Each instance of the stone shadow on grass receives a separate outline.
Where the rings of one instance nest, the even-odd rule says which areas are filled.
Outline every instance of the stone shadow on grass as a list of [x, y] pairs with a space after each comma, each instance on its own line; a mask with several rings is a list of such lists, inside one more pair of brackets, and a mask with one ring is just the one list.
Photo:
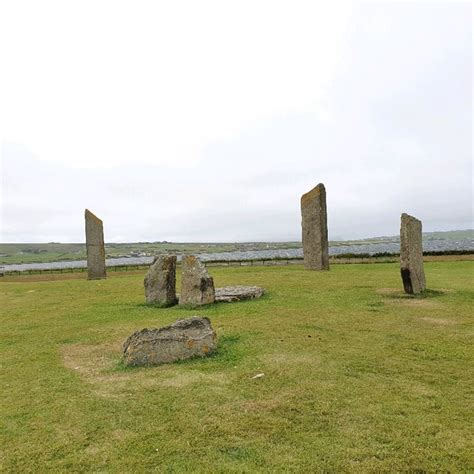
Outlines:
[[[398, 305], [408, 307], [429, 309], [433, 310], [442, 308], [443, 303], [443, 298], [450, 290], [425, 290], [422, 294], [412, 295], [406, 294], [402, 289], [386, 288], [381, 288], [376, 290], [377, 294], [382, 297], [382, 301], [390, 305]], [[378, 308], [369, 308], [369, 311], [373, 310], [377, 311]]]
[[223, 301], [216, 301], [212, 303], [200, 305], [184, 304], [165, 305], [150, 303], [143, 302], [135, 304], [136, 307], [144, 309], [174, 309], [191, 311], [211, 309], [212, 308], [223, 308], [231, 304], [235, 304], [250, 303], [258, 301], [268, 301], [272, 298], [269, 297], [269, 293], [265, 292], [261, 297], [257, 298], [244, 299], [236, 301], [229, 302]]
[[150, 303], [142, 302], [134, 305], [139, 308], [152, 310], [157, 309], [175, 309], [192, 310], [194, 311], [202, 309], [207, 309], [215, 306], [218, 303], [213, 303], [202, 305], [195, 305], [185, 304], [181, 305], [177, 304], [167, 305], [168, 304], [161, 305], [163, 304]]
[[177, 306], [177, 304], [171, 303], [145, 303], [141, 302], [143, 303], [139, 303], [135, 306], [142, 308], [157, 309], [170, 308], [174, 306]]
[[403, 290], [399, 289], [391, 288], [380, 288], [376, 289], [376, 293], [385, 298], [395, 299], [418, 300], [436, 298], [443, 296], [447, 294], [447, 290], [439, 290], [427, 289], [422, 293], [414, 295], [406, 294]]

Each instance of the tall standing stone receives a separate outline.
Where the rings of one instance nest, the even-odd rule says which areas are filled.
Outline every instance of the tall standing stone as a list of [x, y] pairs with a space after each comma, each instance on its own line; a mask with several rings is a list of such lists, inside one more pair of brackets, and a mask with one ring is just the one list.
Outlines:
[[401, 275], [405, 292], [409, 294], [418, 294], [423, 292], [426, 288], [426, 284], [423, 261], [422, 236], [422, 225], [421, 221], [403, 212], [401, 216], [400, 243], [400, 261]]
[[313, 189], [301, 197], [302, 231], [302, 241], [303, 247], [304, 265], [307, 269], [316, 270], [329, 270], [328, 234], [327, 221], [326, 191], [324, 186], [321, 182]]
[[150, 304], [156, 304], [162, 306], [171, 306], [177, 303], [176, 292], [176, 263], [177, 259], [175, 255], [163, 255], [155, 258], [144, 280], [146, 302]]
[[203, 263], [196, 257], [192, 255], [182, 257], [182, 283], [179, 304], [184, 304], [196, 306], [214, 303], [215, 299], [215, 291], [213, 279], [209, 274]]
[[106, 278], [105, 252], [103, 226], [103, 222], [86, 208], [85, 213], [85, 223], [86, 243], [87, 257], [88, 279], [99, 279]]

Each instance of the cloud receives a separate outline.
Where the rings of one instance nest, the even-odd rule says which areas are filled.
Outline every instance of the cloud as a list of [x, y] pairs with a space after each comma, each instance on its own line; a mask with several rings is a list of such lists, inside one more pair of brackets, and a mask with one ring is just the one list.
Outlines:
[[107, 167], [132, 162], [170, 165], [182, 169], [199, 161], [202, 148], [212, 141], [234, 137], [253, 123], [287, 110], [301, 110], [322, 99], [325, 85], [333, 78], [338, 49], [350, 9], [331, 6], [315, 7], [312, 2], [244, 1], [234, 4], [208, 0], [169, 2], [139, 1], [132, 6], [124, 1], [85, 1], [75, 6], [66, 2], [45, 0], [40, 6], [37, 2], [4, 2], [2, 16], [6, 19], [1, 30], [0, 43], [14, 46], [2, 50], [2, 62], [9, 74], [2, 78], [5, 135], [8, 140], [26, 144], [43, 159], [76, 167]]
[[[128, 16], [124, 3], [110, 17], [118, 22], [101, 31], [98, 19], [92, 19], [93, 29], [84, 46], [75, 41], [81, 21], [69, 19], [64, 42], [76, 53], [66, 60], [65, 84], [46, 83], [58, 66], [50, 63], [43, 77], [24, 79], [24, 85], [33, 85], [24, 98], [25, 88], [13, 86], [15, 74], [30, 71], [32, 58], [7, 79], [13, 91], [5, 109], [11, 119], [2, 150], [2, 241], [83, 241], [83, 211], [86, 206], [105, 220], [106, 240], [179, 240], [184, 241], [263, 240], [295, 240], [300, 238], [299, 197], [321, 181], [327, 186], [330, 238], [397, 234], [400, 212], [410, 212], [423, 220], [425, 231], [472, 227], [472, 54], [469, 4], [363, 4], [339, 16], [335, 9], [321, 10], [302, 2], [288, 10], [288, 3], [244, 5], [235, 10], [215, 4], [191, 7], [175, 32], [178, 12], [173, 7], [163, 12], [166, 24], [158, 34], [152, 27], [156, 12], [146, 1]], [[120, 32], [125, 20], [136, 37], [128, 40]], [[57, 86], [64, 95], [40, 94]], [[78, 96], [64, 84], [78, 86]], [[150, 13], [140, 29], [143, 12]], [[26, 46], [22, 42], [15, 53], [20, 54]], [[92, 53], [90, 61], [78, 54]], [[88, 85], [83, 91], [79, 84], [84, 79]], [[85, 69], [75, 78], [78, 66]], [[66, 17], [67, 7], [59, 7]]]

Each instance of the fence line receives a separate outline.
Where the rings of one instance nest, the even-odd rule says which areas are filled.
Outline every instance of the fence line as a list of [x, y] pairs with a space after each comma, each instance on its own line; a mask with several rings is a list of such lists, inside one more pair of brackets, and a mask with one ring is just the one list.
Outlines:
[[[300, 263], [304, 260], [301, 258], [290, 258], [286, 259], [269, 259], [247, 260], [220, 260], [204, 261], [203, 263], [207, 266], [230, 266], [236, 266], [281, 265], [287, 265]], [[2, 269], [0, 266], [0, 276], [5, 275], [24, 275], [51, 274], [74, 273], [81, 273], [87, 271], [87, 267], [73, 267], [67, 268], [45, 269], [10, 270]], [[144, 263], [146, 264], [116, 265], [107, 267], [107, 272], [134, 271], [144, 269], [142, 270], [148, 269], [151, 265], [151, 263]], [[180, 261], [176, 264], [180, 267]]]
[[[207, 266], [225, 266], [230, 267], [237, 266], [241, 267], [246, 266], [279, 266], [295, 264], [300, 264], [304, 261], [302, 257], [290, 257], [286, 258], [277, 257], [273, 258], [246, 259], [236, 260], [223, 260], [219, 259], [206, 261], [202, 262]], [[360, 263], [392, 263], [398, 261], [399, 254], [390, 254], [389, 253], [376, 255], [362, 254], [334, 255], [330, 256], [330, 263], [335, 264]], [[0, 266], [0, 276], [50, 274], [75, 273], [82, 273], [87, 271], [87, 267], [78, 267], [47, 269], [8, 270], [4, 267]], [[116, 265], [107, 267], [107, 272], [133, 271], [146, 270], [151, 266], [151, 262], [142, 264]], [[474, 255], [474, 251], [429, 251], [423, 252], [423, 256], [463, 255], [470, 256]], [[178, 267], [182, 262], [178, 262]]]

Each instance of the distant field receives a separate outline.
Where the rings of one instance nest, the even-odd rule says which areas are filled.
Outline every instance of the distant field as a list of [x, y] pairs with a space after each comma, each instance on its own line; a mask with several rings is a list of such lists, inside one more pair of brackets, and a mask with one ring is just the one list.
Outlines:
[[[179, 254], [186, 253], [225, 252], [239, 250], [251, 250], [287, 248], [298, 248], [302, 244], [295, 242], [279, 243], [162, 243], [106, 243], [106, 254], [108, 258], [121, 257], [125, 256], [155, 255], [162, 253], [175, 253]], [[0, 263], [6, 264], [15, 263], [35, 263], [59, 261], [80, 260], [86, 259], [86, 250], [85, 243], [72, 243], [68, 244], [56, 243], [46, 243], [42, 244], [0, 244]]]
[[[261, 242], [239, 243], [181, 243], [159, 242], [149, 243], [142, 242], [138, 243], [106, 243], [106, 253], [108, 258], [128, 256], [155, 255], [162, 253], [174, 253], [178, 254], [189, 253], [214, 253], [240, 251], [253, 251], [275, 249], [294, 249], [301, 248], [301, 242]], [[0, 264], [40, 263], [66, 261], [82, 260], [86, 259], [85, 243], [77, 243], [9, 244], [0, 244]], [[473, 239], [474, 231], [470, 230], [459, 231], [424, 233], [423, 240], [438, 239], [454, 240], [463, 239]], [[371, 244], [398, 242], [398, 236], [390, 237], [376, 237], [362, 240], [342, 241], [331, 241], [329, 245], [333, 247], [342, 246], [353, 246]]]
[[[46, 275], [0, 279], [1, 376], [0, 431], [0, 472], [470, 472], [474, 471], [472, 399], [473, 362], [472, 327], [474, 261], [446, 262], [426, 262], [425, 267], [429, 290], [423, 299], [403, 295], [398, 264], [364, 265], [334, 265], [329, 272], [308, 272], [299, 265], [275, 267], [210, 268], [217, 286], [236, 284], [261, 285], [268, 293], [260, 300], [231, 304], [220, 304], [196, 310], [151, 308], [144, 305], [143, 272], [111, 274], [107, 280], [87, 281], [83, 275], [47, 275], [55, 281], [35, 281]], [[208, 316], [219, 336], [219, 350], [213, 357], [160, 367], [127, 369], [120, 362], [120, 345], [131, 332], [144, 327], [156, 327], [196, 314]], [[265, 376], [252, 379], [259, 372]]]

